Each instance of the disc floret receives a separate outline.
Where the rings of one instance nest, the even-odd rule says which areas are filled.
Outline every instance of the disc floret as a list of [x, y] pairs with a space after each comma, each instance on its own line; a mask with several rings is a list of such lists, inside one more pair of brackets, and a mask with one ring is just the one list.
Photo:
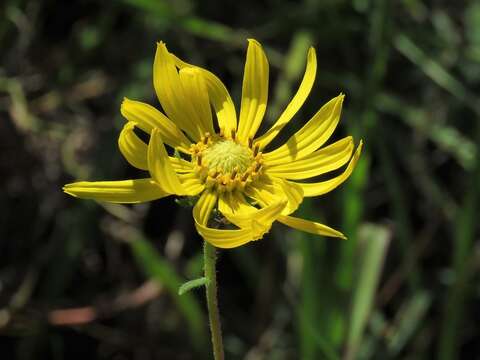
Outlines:
[[223, 136], [213, 137], [206, 133], [199, 143], [195, 144], [192, 149], [192, 160], [195, 164], [197, 174], [207, 187], [216, 189], [221, 192], [228, 191], [232, 191], [236, 189], [244, 189], [246, 185], [250, 184], [260, 175], [262, 168], [262, 156], [257, 146], [252, 149], [252, 142], [250, 142], [248, 147], [236, 141], [235, 134], [228, 138]]

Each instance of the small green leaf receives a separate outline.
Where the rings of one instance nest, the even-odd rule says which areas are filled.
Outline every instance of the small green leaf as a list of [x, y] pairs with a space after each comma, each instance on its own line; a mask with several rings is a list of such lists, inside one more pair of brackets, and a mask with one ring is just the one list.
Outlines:
[[206, 277], [202, 277], [200, 278], [194, 279], [186, 282], [179, 287], [178, 294], [181, 295], [195, 288], [206, 285], [208, 283], [208, 279]]

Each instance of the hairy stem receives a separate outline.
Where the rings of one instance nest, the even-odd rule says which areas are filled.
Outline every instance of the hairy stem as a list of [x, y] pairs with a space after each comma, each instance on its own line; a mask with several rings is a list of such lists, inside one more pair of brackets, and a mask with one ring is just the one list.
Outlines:
[[224, 354], [221, 329], [220, 317], [218, 308], [217, 291], [216, 268], [216, 250], [214, 246], [205, 241], [204, 244], [204, 267], [205, 277], [207, 278], [206, 291], [207, 304], [211, 334], [214, 358], [216, 360], [224, 360]]

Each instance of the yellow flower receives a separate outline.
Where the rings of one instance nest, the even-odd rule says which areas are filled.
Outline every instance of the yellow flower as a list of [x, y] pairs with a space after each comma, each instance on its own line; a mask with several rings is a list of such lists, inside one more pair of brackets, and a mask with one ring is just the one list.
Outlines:
[[[260, 137], [255, 137], [265, 113], [268, 95], [269, 65], [261, 45], [256, 40], [249, 40], [244, 74], [240, 112], [238, 120], [233, 102], [223, 83], [212, 72], [184, 62], [169, 52], [163, 42], [158, 43], [153, 70], [154, 87], [165, 114], [144, 103], [125, 99], [121, 106], [121, 113], [128, 120], [120, 134], [118, 142], [121, 153], [131, 165], [149, 172], [150, 178], [118, 181], [78, 182], [65, 185], [64, 191], [72, 196], [116, 203], [135, 203], [149, 201], [171, 195], [188, 196], [200, 196], [192, 212], [197, 230], [205, 240], [219, 248], [233, 248], [261, 238], [270, 229], [273, 222], [278, 221], [293, 228], [320, 235], [345, 238], [342, 233], [322, 224], [289, 216], [298, 208], [304, 197], [322, 195], [334, 189], [350, 176], [359, 158], [362, 146], [362, 141], [354, 152], [353, 137], [346, 137], [323, 148], [339, 122], [344, 95], [340, 94], [327, 103], [298, 131], [284, 145], [272, 150], [264, 150], [302, 106], [312, 88], [317, 68], [315, 49], [309, 48], [305, 73], [296, 94], [273, 126]], [[209, 226], [209, 220], [215, 208], [236, 228], [213, 228]], [[326, 181], [308, 182], [297, 181], [321, 175], [345, 166], [342, 173]], [[147, 145], [135, 133], [135, 127], [151, 135]], [[165, 144], [176, 150], [181, 156], [168, 156]], [[216, 116], [218, 127], [213, 122], [212, 107]]]

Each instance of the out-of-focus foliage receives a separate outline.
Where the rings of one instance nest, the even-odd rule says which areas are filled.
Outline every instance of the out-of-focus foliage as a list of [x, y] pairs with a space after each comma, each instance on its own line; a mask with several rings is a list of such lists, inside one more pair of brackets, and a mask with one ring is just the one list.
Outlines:
[[201, 240], [192, 227], [190, 208], [178, 206], [173, 199], [133, 206], [101, 204], [69, 198], [60, 191], [63, 184], [78, 179], [122, 179], [141, 175], [126, 164], [115, 143], [123, 123], [118, 109], [123, 95], [159, 106], [152, 87], [152, 66], [156, 40], [164, 40], [173, 52], [220, 75], [239, 104], [247, 37], [257, 38], [265, 47], [272, 69], [267, 124], [271, 124], [287, 104], [301, 78], [309, 45], [316, 46], [320, 68], [310, 99], [281, 136], [284, 140], [326, 101], [342, 91], [348, 95], [338, 136], [353, 133], [367, 144], [359, 166], [347, 184], [319, 200], [305, 202], [300, 216], [322, 220], [348, 234], [348, 241], [321, 238], [276, 227], [263, 240], [235, 250], [221, 251], [218, 267], [220, 303], [228, 359], [470, 359], [479, 357], [479, 280], [478, 221], [480, 185], [480, 3], [476, 1], [364, 0], [244, 1], [140, 0], [106, 1], [3, 0], [0, 5], [0, 355], [4, 359], [206, 359], [211, 358], [203, 292], [195, 289], [179, 297], [178, 288], [185, 280], [198, 278], [202, 274]]

